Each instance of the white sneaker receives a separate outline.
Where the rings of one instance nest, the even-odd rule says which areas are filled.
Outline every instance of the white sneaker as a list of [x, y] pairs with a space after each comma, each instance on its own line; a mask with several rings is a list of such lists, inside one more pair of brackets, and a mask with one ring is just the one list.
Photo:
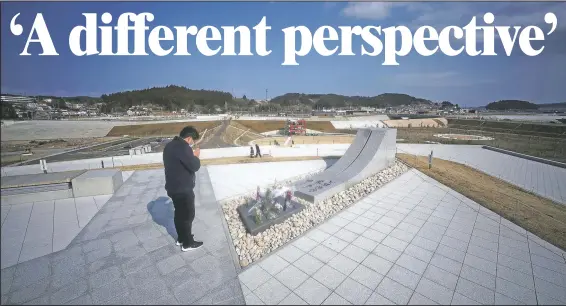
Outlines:
[[194, 242], [186, 246], [181, 246], [181, 250], [184, 252], [191, 251], [189, 250], [194, 250], [199, 248], [202, 247], [203, 243], [204, 242], [195, 241]]

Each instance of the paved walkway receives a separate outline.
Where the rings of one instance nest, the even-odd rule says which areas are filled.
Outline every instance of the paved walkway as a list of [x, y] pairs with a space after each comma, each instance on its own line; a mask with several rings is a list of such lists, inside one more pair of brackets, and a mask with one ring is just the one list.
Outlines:
[[421, 155], [428, 155], [433, 149], [435, 157], [462, 163], [491, 175], [497, 177], [510, 183], [562, 204], [566, 204], [566, 169], [501, 153], [483, 149], [479, 146], [467, 145], [441, 145], [419, 144], [398, 144], [398, 152]]
[[[2, 227], [1, 242], [1, 269], [61, 250], [67, 247], [70, 243], [89, 222], [106, 202], [110, 199], [112, 195], [95, 196], [43, 201], [39, 198], [34, 202], [11, 205], [4, 205], [0, 206]], [[122, 175], [125, 182], [133, 172], [133, 171], [123, 171]]]
[[132, 176], [87, 225], [65, 250], [12, 266], [1, 271], [2, 304], [21, 304], [25, 303], [46, 304], [217, 304], [243, 304], [244, 300], [237, 276], [236, 267], [230, 253], [220, 210], [217, 205], [206, 167], [202, 168], [197, 177], [196, 200], [198, 213], [193, 226], [196, 238], [206, 237], [204, 248], [191, 252], [181, 252], [175, 244], [175, 232], [173, 224], [173, 207], [164, 190], [164, 170], [136, 171]]
[[293, 242], [246, 269], [239, 275], [247, 304], [492, 304], [566, 304], [566, 253], [415, 170], [412, 170], [325, 222]]

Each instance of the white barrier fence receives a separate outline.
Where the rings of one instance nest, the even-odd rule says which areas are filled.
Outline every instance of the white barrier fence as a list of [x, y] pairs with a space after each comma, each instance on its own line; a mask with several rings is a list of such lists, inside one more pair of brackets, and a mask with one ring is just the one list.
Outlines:
[[[129, 155], [88, 159], [69, 161], [47, 163], [47, 168], [48, 172], [57, 172], [106, 168], [147, 164], [155, 164], [162, 163], [162, 153], [147, 153], [140, 155]], [[271, 156], [276, 157], [331, 156], [342, 156], [350, 144], [331, 144], [329, 145], [299, 145], [292, 148], [288, 148], [275, 146], [265, 146], [261, 147], [262, 154], [267, 154]], [[233, 148], [203, 149], [201, 152], [201, 160], [210, 159], [232, 157], [244, 157], [249, 156], [249, 147], [231, 147]], [[11, 167], [1, 167], [1, 176], [7, 176], [44, 173], [38, 161], [37, 165], [30, 165]]]

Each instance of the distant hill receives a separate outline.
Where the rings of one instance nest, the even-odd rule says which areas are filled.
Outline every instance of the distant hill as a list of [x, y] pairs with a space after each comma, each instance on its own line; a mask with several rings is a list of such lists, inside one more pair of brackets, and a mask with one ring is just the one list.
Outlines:
[[226, 102], [233, 102], [233, 96], [227, 92], [207, 90], [195, 90], [180, 86], [170, 85], [165, 87], [156, 87], [145, 89], [120, 92], [100, 96], [101, 98], [106, 103], [108, 107], [126, 109], [135, 105], [154, 105], [170, 110], [183, 108], [192, 111], [196, 108], [201, 108], [210, 109], [216, 107], [223, 107]]
[[491, 110], [537, 110], [539, 107], [539, 105], [527, 101], [515, 100], [500, 100], [500, 101], [489, 103], [486, 107], [486, 109]]
[[309, 105], [314, 108], [321, 107], [333, 107], [356, 106], [381, 107], [386, 107], [417, 104], [432, 104], [430, 100], [419, 98], [404, 94], [394, 93], [386, 93], [371, 97], [359, 96], [349, 96], [333, 94], [312, 94], [289, 93], [276, 97], [270, 100], [270, 103], [281, 104], [279, 105], [285, 106], [303, 104]]
[[542, 104], [538, 104], [539, 108], [542, 109], [566, 109], [566, 102], [562, 102], [560, 103], [556, 103]]

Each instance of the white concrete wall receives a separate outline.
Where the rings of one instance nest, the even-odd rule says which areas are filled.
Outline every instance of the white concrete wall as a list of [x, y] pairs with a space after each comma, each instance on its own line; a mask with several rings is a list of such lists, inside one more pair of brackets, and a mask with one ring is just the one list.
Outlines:
[[385, 127], [384, 123], [382, 121], [376, 120], [351, 120], [347, 121], [331, 121], [332, 125], [337, 129], [355, 129], [364, 128], [377, 127], [381, 128]]
[[[47, 166], [49, 172], [57, 172], [87, 169], [101, 169], [103, 160], [105, 167], [128, 166], [145, 164], [162, 163], [162, 153], [147, 153], [147, 154], [128, 156], [129, 155], [110, 157], [48, 163]], [[292, 148], [273, 146], [260, 146], [262, 154], [269, 154], [275, 157], [325, 156], [335, 156], [344, 154], [349, 144], [329, 145], [297, 145]], [[201, 159], [209, 159], [229, 157], [242, 157], [249, 156], [249, 147], [230, 147], [232, 148], [210, 149], [203, 149], [201, 152]], [[12, 167], [1, 167], [1, 175], [6, 176], [43, 173], [38, 163], [35, 165], [31, 165]]]

